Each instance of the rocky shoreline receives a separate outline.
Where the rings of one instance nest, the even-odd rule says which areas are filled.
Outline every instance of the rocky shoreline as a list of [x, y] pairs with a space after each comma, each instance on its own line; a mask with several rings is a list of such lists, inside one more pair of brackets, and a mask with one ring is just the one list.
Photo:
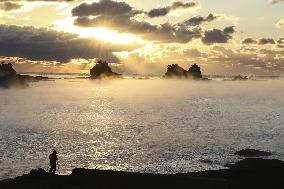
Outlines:
[[80, 189], [98, 188], [109, 189], [151, 188], [155, 189], [160, 188], [166, 189], [187, 188], [210, 189], [214, 188], [223, 189], [243, 189], [282, 188], [284, 185], [284, 162], [279, 160], [272, 160], [257, 158], [248, 158], [229, 166], [228, 164], [229, 169], [191, 173], [167, 175], [158, 174], [136, 173], [83, 169], [74, 169], [70, 175], [59, 175], [51, 176], [46, 173], [43, 169], [33, 170], [28, 174], [12, 179], [4, 180], [0, 182], [0, 189], [22, 189], [26, 188], [33, 189], [38, 188], [53, 189], [57, 188]]

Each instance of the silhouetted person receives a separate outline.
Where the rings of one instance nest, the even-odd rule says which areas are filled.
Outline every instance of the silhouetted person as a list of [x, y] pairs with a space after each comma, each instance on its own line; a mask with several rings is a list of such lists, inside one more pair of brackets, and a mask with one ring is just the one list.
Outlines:
[[56, 150], [53, 150], [53, 153], [49, 155], [50, 164], [50, 168], [49, 173], [53, 175], [55, 174], [56, 170], [57, 161], [58, 159]]

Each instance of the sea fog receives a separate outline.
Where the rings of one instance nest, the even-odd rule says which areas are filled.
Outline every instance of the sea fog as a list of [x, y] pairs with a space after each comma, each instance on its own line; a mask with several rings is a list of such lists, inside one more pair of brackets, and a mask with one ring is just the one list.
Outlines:
[[70, 173], [76, 167], [160, 173], [176, 173], [224, 168], [224, 164], [234, 162], [240, 159], [233, 152], [246, 148], [253, 148], [273, 152], [272, 158], [284, 160], [284, 80], [252, 81], [244, 81], [240, 82], [222, 81], [194, 82], [183, 80], [171, 80], [155, 79], [143, 80], [133, 79], [98, 81], [93, 81], [85, 79], [60, 79], [33, 83], [25, 89], [0, 89], [0, 179], [17, 176], [39, 167], [48, 169], [48, 156], [54, 148], [58, 151], [59, 159], [59, 173], [64, 174]]

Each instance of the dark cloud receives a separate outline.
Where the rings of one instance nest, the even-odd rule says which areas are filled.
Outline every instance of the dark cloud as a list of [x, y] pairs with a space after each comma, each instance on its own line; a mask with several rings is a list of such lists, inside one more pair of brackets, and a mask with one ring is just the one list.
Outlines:
[[0, 2], [0, 10], [8, 11], [17, 10], [15, 9], [19, 9], [23, 6], [22, 5], [18, 3], [8, 2]]
[[0, 0], [0, 2], [34, 2], [38, 1], [49, 2], [59, 2], [68, 1], [66, 2], [77, 1], [75, 0]]
[[262, 45], [271, 44], [275, 44], [275, 43], [274, 39], [270, 38], [262, 38], [258, 40], [258, 44]]
[[[90, 4], [83, 3], [73, 9], [72, 13], [75, 18], [74, 24], [81, 27], [105, 27], [123, 33], [130, 33], [138, 35], [142, 37], [146, 40], [163, 42], [164, 43], [186, 43], [190, 41], [194, 38], [201, 38], [203, 31], [198, 27], [191, 27], [200, 25], [203, 22], [210, 22], [217, 18], [217, 16], [210, 14], [204, 18], [195, 17], [184, 22], [172, 24], [168, 23], [158, 24], [153, 24], [139, 17], [138, 15], [145, 14], [145, 11], [136, 9], [124, 2], [119, 2], [111, 0], [99, 0], [101, 1]], [[227, 27], [223, 31], [215, 30], [206, 32], [205, 35], [204, 42], [209, 43], [224, 43], [231, 39], [231, 34], [234, 33], [234, 27]], [[166, 7], [168, 11], [174, 10], [180, 8], [187, 8], [197, 5], [192, 2], [183, 3], [183, 2], [176, 1]], [[155, 16], [151, 14], [151, 17], [156, 17]]]
[[74, 24], [83, 27], [107, 27], [111, 29], [115, 30], [119, 32], [137, 34], [135, 35], [140, 35], [144, 38], [148, 40], [157, 41], [161, 41], [167, 43], [175, 43], [173, 42], [182, 43], [186, 43], [190, 41], [194, 38], [198, 38], [201, 37], [201, 31], [198, 29], [190, 29], [184, 25], [180, 24], [173, 25], [168, 23], [161, 24], [159, 25], [155, 25], [145, 21], [139, 21], [135, 19], [130, 18], [126, 16], [122, 17], [99, 16], [93, 19], [86, 17], [79, 17], [76, 19]]
[[156, 17], [165, 16], [171, 12], [172, 11], [179, 9], [187, 9], [193, 7], [195, 7], [197, 4], [194, 2], [187, 2], [185, 3], [181, 1], [176, 1], [172, 3], [171, 4], [161, 8], [158, 8], [150, 10], [147, 14], [150, 18]]
[[12, 25], [0, 25], [0, 56], [13, 57], [20, 57], [36, 61], [47, 61], [68, 62], [72, 59], [85, 59], [102, 58], [107, 60], [111, 62], [118, 62], [118, 59], [114, 56], [112, 52], [118, 51], [125, 50], [125, 49], [107, 44], [91, 39], [83, 38], [79, 38], [78, 35], [50, 30], [43, 28], [38, 29], [34, 27], [23, 27]]
[[101, 15], [116, 16], [122, 16], [122, 15], [130, 17], [134, 16], [136, 14], [141, 13], [141, 11], [135, 10], [129, 5], [128, 4], [124, 2], [120, 2], [109, 0], [100, 0], [99, 2], [95, 2], [91, 4], [83, 3], [76, 7], [72, 10], [72, 15], [75, 16], [97, 16]]
[[275, 44], [277, 43], [273, 40], [275, 39], [269, 38], [261, 38], [257, 40], [256, 40], [252, 38], [247, 38], [243, 40], [242, 43], [242, 44], [246, 44], [247, 45], [251, 44], [264, 45]]
[[242, 43], [243, 44], [257, 44], [257, 41], [252, 38], [247, 38], [243, 40]]
[[224, 27], [223, 33], [226, 34], [233, 34], [235, 31], [234, 26], [230, 26], [225, 28]]
[[277, 42], [277, 46], [280, 48], [284, 48], [284, 38], [280, 38]]
[[279, 3], [284, 2], [284, 0], [270, 0], [271, 5], [272, 4], [276, 4]]
[[202, 42], [209, 45], [215, 43], [226, 43], [232, 38], [231, 34], [235, 32], [234, 27], [230, 26], [232, 27], [227, 27], [223, 30], [218, 29], [214, 29], [206, 31], [205, 32], [203, 37], [202, 38]]
[[213, 15], [215, 14], [210, 13], [207, 17], [198, 16], [190, 18], [190, 19], [185, 21], [184, 24], [187, 25], [192, 26], [196, 26], [200, 25], [205, 22], [212, 22], [214, 20], [218, 18], [218, 16]]
[[[140, 35], [144, 38], [148, 40], [155, 41], [161, 41], [167, 43], [171, 43], [175, 42], [180, 43], [186, 43], [193, 39], [201, 36], [200, 29], [190, 29], [182, 24], [171, 24], [167, 23], [156, 25], [143, 20], [136, 20], [133, 16], [142, 12], [135, 9], [131, 7], [127, 4], [123, 2], [117, 2], [110, 0], [102, 0], [96, 3], [88, 4], [84, 3], [73, 9], [72, 14], [75, 16], [79, 16], [75, 20], [74, 24], [83, 27], [105, 27], [124, 33], [130, 33]], [[88, 16], [97, 16], [93, 18]]]

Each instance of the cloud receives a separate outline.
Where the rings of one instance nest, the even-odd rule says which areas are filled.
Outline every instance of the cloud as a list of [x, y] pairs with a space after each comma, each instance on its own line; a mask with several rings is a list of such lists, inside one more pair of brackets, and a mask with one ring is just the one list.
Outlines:
[[[118, 2], [110, 0], [99, 0], [101, 1], [90, 4], [84, 3], [74, 8], [72, 11], [73, 16], [78, 16], [75, 20], [74, 24], [78, 26], [85, 27], [106, 27], [117, 31], [123, 33], [130, 33], [140, 35], [145, 39], [152, 41], [161, 41], [167, 43], [177, 42], [178, 43], [186, 43], [190, 41], [194, 38], [202, 37], [199, 29], [188, 29], [185, 25], [181, 24], [171, 24], [167, 23], [159, 24], [152, 24], [144, 20], [139, 20], [133, 17], [143, 12], [136, 9], [123, 2]], [[93, 18], [89, 16], [97, 16]]]
[[22, 5], [18, 3], [8, 2], [0, 2], [0, 10], [8, 11], [17, 10], [15, 9], [19, 9], [23, 6]]
[[242, 43], [243, 44], [257, 44], [257, 41], [252, 38], [247, 38], [243, 40]]
[[49, 2], [59, 2], [68, 1], [66, 2], [76, 1], [74, 0], [0, 0], [0, 2], [34, 2], [38, 1]]
[[[210, 14], [206, 17], [195, 17], [184, 22], [171, 24], [172, 23], [153, 24], [143, 18], [143, 15], [147, 14], [145, 11], [134, 8], [124, 2], [119, 2], [111, 0], [102, 0], [89, 4], [83, 3], [79, 5], [72, 10], [72, 15], [76, 17], [74, 23], [76, 25], [82, 27], [104, 27], [123, 33], [130, 33], [141, 36], [145, 40], [162, 42], [165, 43], [186, 43], [195, 38], [201, 38], [203, 31], [198, 27], [203, 22], [210, 22], [218, 18], [214, 14]], [[214, 36], [219, 38], [214, 41], [221, 42], [226, 42], [232, 38], [231, 35], [234, 31], [234, 27], [228, 27], [223, 30], [225, 31], [220, 31], [218, 36]], [[167, 10], [174, 10], [182, 7], [185, 8], [196, 6], [193, 2], [184, 3], [177, 1], [167, 6]], [[206, 32], [206, 35], [211, 35], [210, 32]], [[157, 16], [156, 14], [151, 16], [152, 18]], [[204, 41], [209, 37], [207, 36]]]
[[257, 40], [256, 40], [252, 38], [247, 38], [243, 40], [242, 43], [243, 44], [247, 45], [251, 44], [262, 45], [272, 45], [276, 43], [274, 39], [270, 38], [261, 38]]
[[205, 46], [201, 51], [199, 47], [190, 47], [187, 49], [174, 45], [162, 44], [164, 45], [156, 44], [157, 48], [161, 49], [162, 53], [153, 60], [152, 55], [156, 53], [153, 51], [145, 54], [135, 53], [138, 55], [124, 58], [122, 60], [128, 68], [135, 68], [132, 73], [143, 73], [164, 74], [165, 68], [168, 64], [178, 63], [181, 67], [187, 68], [189, 64], [198, 63], [206, 74], [217, 74], [236, 75], [241, 74], [272, 75], [278, 75], [283, 73], [284, 55], [284, 51], [278, 50], [270, 50], [266, 51], [255, 48], [247, 49], [232, 49], [221, 46]]
[[30, 26], [23, 27], [12, 25], [0, 25], [0, 56], [13, 57], [18, 57], [25, 58], [30, 60], [39, 61], [55, 61], [64, 63], [68, 62], [72, 59], [87, 59], [102, 58], [108, 61], [113, 62], [118, 62], [117, 57], [113, 53], [113, 52], [126, 50], [124, 48], [107, 44], [91, 39], [83, 38], [79, 38], [78, 35], [51, 30], [44, 28], [37, 28]]
[[284, 0], [270, 0], [268, 1], [272, 4], [276, 4], [279, 3], [284, 2]]
[[141, 11], [135, 10], [131, 6], [124, 2], [120, 2], [109, 0], [100, 0], [99, 2], [95, 2], [90, 4], [84, 3], [83, 3], [76, 7], [72, 10], [72, 15], [75, 16], [97, 16], [101, 15], [116, 16], [122, 16], [122, 15], [130, 17], [134, 16], [136, 14], [141, 13]]
[[284, 19], [282, 19], [278, 21], [275, 25], [277, 28], [284, 28]]
[[232, 38], [231, 33], [232, 35], [235, 31], [233, 26], [229, 26], [231, 27], [227, 27], [223, 30], [218, 29], [214, 29], [206, 31], [205, 32], [203, 37], [202, 38], [202, 42], [209, 45], [215, 43], [226, 43]]
[[207, 17], [197, 16], [193, 17], [189, 19], [184, 22], [185, 25], [193, 26], [197, 26], [200, 25], [205, 22], [211, 22], [219, 17], [214, 15], [215, 14], [210, 13]]
[[271, 44], [275, 44], [275, 43], [274, 39], [270, 38], [262, 38], [258, 40], [258, 44], [261, 45]]
[[225, 28], [224, 27], [223, 33], [226, 34], [233, 34], [235, 31], [234, 26], [230, 26]]
[[147, 15], [151, 18], [165, 16], [171, 12], [172, 11], [179, 9], [186, 9], [194, 7], [197, 5], [195, 2], [191, 2], [191, 1], [185, 3], [181, 1], [175, 1], [170, 4], [164, 7], [160, 8], [153, 9], [148, 12]]
[[277, 46], [280, 48], [284, 48], [284, 37], [282, 38], [280, 38], [277, 42]]
[[198, 29], [190, 29], [183, 25], [174, 25], [167, 23], [156, 25], [150, 23], [145, 21], [139, 21], [135, 19], [130, 18], [126, 16], [122, 17], [99, 16], [95, 18], [79, 17], [76, 19], [74, 24], [83, 27], [106, 27], [115, 30], [119, 32], [137, 34], [135, 35], [140, 35], [145, 39], [152, 41], [161, 41], [167, 43], [186, 43], [190, 41], [194, 38], [198, 38], [201, 37], [201, 31]]
[[201, 52], [197, 49], [191, 48], [193, 49], [185, 49], [187, 50], [183, 51], [183, 55], [186, 56], [198, 58], [206, 58], [207, 56], [207, 54], [202, 52]]

